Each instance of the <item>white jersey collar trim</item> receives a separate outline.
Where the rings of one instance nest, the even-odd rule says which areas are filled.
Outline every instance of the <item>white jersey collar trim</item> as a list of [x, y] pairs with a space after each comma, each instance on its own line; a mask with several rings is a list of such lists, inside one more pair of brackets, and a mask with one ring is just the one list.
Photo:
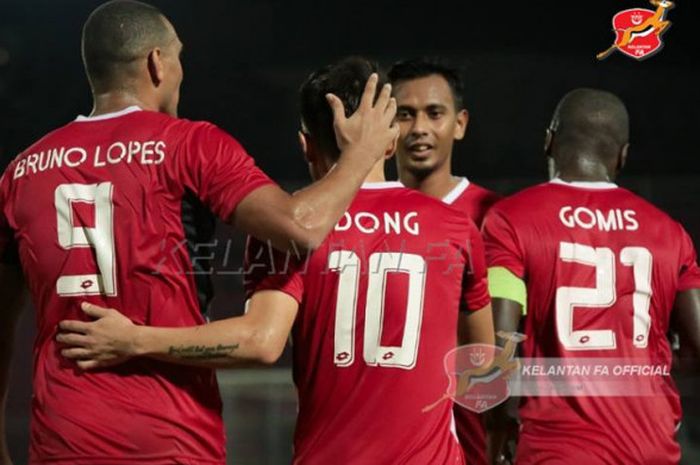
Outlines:
[[443, 202], [447, 204], [451, 204], [469, 187], [470, 183], [466, 177], [462, 177], [459, 183], [446, 195], [442, 199]]
[[559, 178], [554, 178], [548, 182], [555, 184], [564, 185], [572, 187], [592, 189], [613, 189], [618, 187], [617, 184], [609, 182], [598, 182], [578, 181], [568, 182], [563, 180]]
[[80, 122], [97, 121], [110, 119], [115, 118], [131, 113], [138, 111], [143, 111], [139, 106], [133, 105], [116, 112], [107, 113], [96, 116], [90, 116], [78, 115], [75, 120], [76, 122]]
[[382, 189], [397, 188], [401, 188], [405, 187], [403, 184], [397, 181], [385, 181], [383, 182], [366, 182], [362, 184], [361, 189], [376, 190]]

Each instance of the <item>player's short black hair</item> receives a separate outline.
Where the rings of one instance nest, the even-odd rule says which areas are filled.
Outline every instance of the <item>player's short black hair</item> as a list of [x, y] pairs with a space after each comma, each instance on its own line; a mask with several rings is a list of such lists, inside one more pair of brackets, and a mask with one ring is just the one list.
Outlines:
[[[361, 57], [348, 57], [334, 64], [325, 66], [314, 72], [304, 81], [300, 89], [300, 105], [302, 130], [307, 133], [313, 138], [325, 155], [335, 161], [339, 156], [340, 152], [335, 136], [332, 111], [326, 99], [326, 94], [331, 93], [340, 98], [344, 105], [346, 116], [349, 116], [357, 110], [367, 81], [370, 75], [378, 71], [377, 64]], [[383, 83], [381, 78], [376, 90], [381, 91]]]
[[555, 111], [550, 127], [554, 134], [556, 145], [555, 157], [559, 159], [560, 164], [575, 162], [574, 158], [587, 157], [595, 157], [600, 160], [606, 162], [616, 159], [622, 148], [629, 140], [629, 116], [625, 105], [620, 98], [613, 93], [597, 89], [585, 88], [578, 88], [566, 94], [560, 101]]
[[81, 44], [83, 61], [88, 78], [93, 87], [110, 89], [123, 84], [124, 73], [128, 71], [131, 64], [146, 53], [152, 48], [167, 45], [172, 35], [166, 23], [166, 19], [160, 10], [153, 6], [134, 0], [113, 0], [101, 5], [90, 14], [83, 27]]
[[463, 92], [463, 83], [460, 70], [452, 66], [442, 59], [434, 57], [425, 57], [401, 61], [394, 64], [389, 71], [388, 76], [390, 83], [395, 86], [405, 81], [423, 78], [434, 75], [438, 75], [444, 78], [451, 89], [456, 109], [460, 110], [464, 109]]

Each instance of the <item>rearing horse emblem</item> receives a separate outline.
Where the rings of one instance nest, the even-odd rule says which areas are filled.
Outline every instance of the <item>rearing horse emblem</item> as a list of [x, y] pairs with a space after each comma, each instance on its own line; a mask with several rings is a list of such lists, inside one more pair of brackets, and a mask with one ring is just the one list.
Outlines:
[[656, 7], [656, 11], [645, 9], [630, 9], [619, 12], [613, 18], [613, 27], [616, 35], [615, 42], [607, 49], [596, 56], [598, 60], [603, 60], [616, 50], [638, 60], [648, 58], [660, 51], [663, 46], [661, 36], [672, 25], [666, 18], [667, 11], [674, 7], [674, 3], [669, 0], [650, 0], [651, 4]]

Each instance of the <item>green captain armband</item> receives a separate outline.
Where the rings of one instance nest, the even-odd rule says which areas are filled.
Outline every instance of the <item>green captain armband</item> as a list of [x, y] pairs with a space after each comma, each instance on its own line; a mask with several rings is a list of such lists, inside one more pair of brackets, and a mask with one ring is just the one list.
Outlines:
[[488, 270], [489, 293], [492, 298], [500, 298], [512, 300], [522, 305], [522, 315], [527, 315], [527, 292], [525, 283], [522, 279], [518, 277], [505, 267], [490, 267]]

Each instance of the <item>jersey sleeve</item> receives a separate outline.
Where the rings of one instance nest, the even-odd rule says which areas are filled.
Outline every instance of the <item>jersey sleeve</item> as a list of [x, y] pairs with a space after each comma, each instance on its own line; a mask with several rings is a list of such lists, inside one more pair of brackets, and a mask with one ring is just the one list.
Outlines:
[[239, 202], [255, 189], [273, 183], [265, 173], [257, 167], [253, 159], [235, 139], [211, 123], [192, 123], [193, 127], [188, 131], [179, 147], [180, 152], [175, 159], [175, 176], [182, 185], [190, 190], [221, 219], [226, 220], [231, 216]]
[[490, 303], [490, 296], [488, 290], [487, 270], [484, 249], [484, 245], [479, 231], [471, 220], [469, 223], [469, 231], [468, 246], [466, 251], [468, 254], [465, 270], [463, 277], [462, 296], [462, 309], [473, 311], [481, 309]]
[[519, 239], [513, 226], [507, 219], [504, 213], [496, 206], [487, 213], [482, 230], [484, 239], [486, 260], [489, 267], [504, 267], [520, 278], [524, 278], [525, 272], [524, 256], [522, 250]]
[[301, 304], [304, 290], [303, 271], [304, 262], [302, 257], [290, 251], [284, 253], [274, 249], [270, 244], [248, 236], [244, 260], [244, 286], [247, 300], [257, 292], [265, 290], [274, 290], [286, 293]]
[[682, 236], [679, 279], [678, 282], [678, 290], [679, 292], [691, 289], [700, 289], [700, 268], [698, 268], [696, 251], [690, 237], [684, 229], [680, 227]]

